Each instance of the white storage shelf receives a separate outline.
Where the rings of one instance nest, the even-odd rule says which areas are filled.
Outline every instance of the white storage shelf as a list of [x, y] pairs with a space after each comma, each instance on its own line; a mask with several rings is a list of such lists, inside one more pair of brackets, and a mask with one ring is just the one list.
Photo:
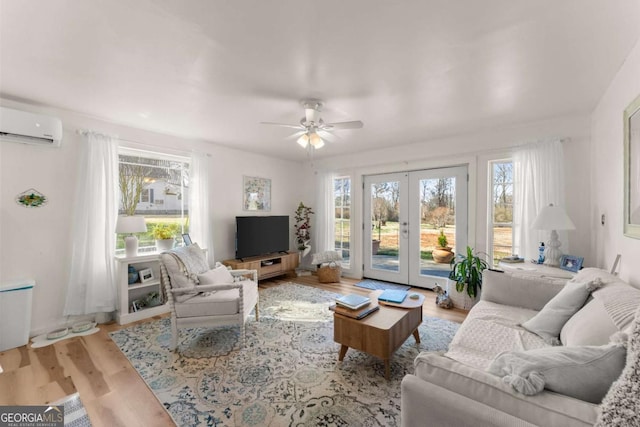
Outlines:
[[[161, 298], [162, 292], [160, 278], [160, 254], [156, 253], [132, 257], [116, 257], [118, 264], [118, 305], [117, 320], [120, 325], [125, 324], [170, 312], [168, 304], [163, 299], [162, 304], [152, 307], [141, 307], [136, 311], [133, 307], [134, 302], [142, 300], [151, 292], [156, 292]], [[148, 269], [152, 270], [153, 278], [143, 283], [139, 277], [137, 281], [130, 285], [128, 282], [128, 271], [130, 264], [138, 271]]]

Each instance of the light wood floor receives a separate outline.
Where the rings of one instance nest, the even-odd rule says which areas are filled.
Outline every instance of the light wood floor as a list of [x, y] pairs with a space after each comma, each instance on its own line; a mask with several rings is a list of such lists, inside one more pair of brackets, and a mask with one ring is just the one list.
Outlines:
[[[27, 405], [46, 404], [78, 391], [94, 426], [172, 426], [173, 422], [162, 406], [115, 344], [109, 337], [108, 333], [133, 325], [120, 326], [113, 323], [101, 326], [98, 333], [88, 336], [71, 338], [43, 348], [32, 349], [25, 346], [0, 353], [0, 366], [4, 372], [0, 374], [0, 405]], [[342, 294], [351, 293], [368, 294], [367, 290], [352, 286], [359, 281], [343, 277], [340, 283], [320, 284], [315, 275], [295, 278], [286, 277], [259, 282], [262, 289], [293, 281]], [[444, 310], [435, 306], [435, 294], [431, 291], [415, 288], [411, 289], [425, 295], [423, 310], [425, 316], [433, 316], [461, 323], [466, 316], [466, 312], [458, 309]]]

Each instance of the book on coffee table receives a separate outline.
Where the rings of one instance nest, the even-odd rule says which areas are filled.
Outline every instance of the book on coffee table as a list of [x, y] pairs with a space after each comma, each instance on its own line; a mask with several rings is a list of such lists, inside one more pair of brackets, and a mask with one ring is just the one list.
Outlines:
[[336, 304], [350, 309], [355, 310], [359, 309], [367, 305], [371, 302], [371, 299], [368, 297], [355, 294], [351, 294], [343, 296], [336, 299]]
[[396, 303], [402, 303], [407, 295], [408, 291], [404, 290], [400, 290], [386, 289], [383, 293], [378, 296], [378, 300], [387, 302]]
[[336, 304], [330, 306], [329, 309], [337, 314], [338, 314], [358, 320], [363, 318], [376, 311], [380, 309], [377, 301], [371, 301], [371, 303], [359, 309], [355, 310]]

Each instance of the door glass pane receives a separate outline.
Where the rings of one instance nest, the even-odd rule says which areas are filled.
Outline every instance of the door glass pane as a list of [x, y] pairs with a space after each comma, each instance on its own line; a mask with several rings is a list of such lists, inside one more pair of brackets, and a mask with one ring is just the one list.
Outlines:
[[398, 220], [400, 211], [399, 200], [399, 190], [400, 186], [398, 181], [388, 181], [371, 184], [371, 205], [372, 257], [371, 264], [372, 268], [393, 271], [399, 271], [399, 253], [400, 231]]
[[334, 226], [335, 232], [335, 250], [341, 253], [343, 258], [342, 263], [343, 268], [350, 268], [350, 235], [351, 237], [350, 222], [351, 192], [351, 179], [347, 177], [334, 178], [334, 190], [335, 212]]
[[450, 270], [450, 262], [456, 250], [455, 244], [456, 240], [455, 208], [455, 192], [456, 186], [455, 177], [443, 177], [430, 179], [421, 179], [419, 187], [420, 195], [420, 275], [447, 277]]
[[513, 255], [513, 162], [510, 161], [492, 162], [492, 213], [491, 222], [493, 234], [491, 252], [494, 264], [497, 265], [500, 259]]

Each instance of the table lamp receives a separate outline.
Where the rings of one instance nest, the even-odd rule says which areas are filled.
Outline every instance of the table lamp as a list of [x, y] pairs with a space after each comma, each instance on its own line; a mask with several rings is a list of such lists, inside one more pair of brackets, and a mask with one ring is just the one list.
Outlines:
[[544, 255], [545, 259], [544, 264], [550, 266], [559, 266], [562, 253], [558, 248], [562, 245], [558, 239], [557, 230], [574, 230], [575, 226], [563, 208], [549, 204], [549, 206], [545, 206], [540, 212], [532, 225], [532, 229], [547, 230], [551, 230], [550, 239], [546, 244]]
[[119, 216], [116, 225], [116, 233], [121, 234], [130, 234], [124, 237], [126, 257], [132, 257], [137, 256], [138, 248], [138, 238], [133, 233], [147, 232], [147, 230], [145, 221], [143, 216]]

